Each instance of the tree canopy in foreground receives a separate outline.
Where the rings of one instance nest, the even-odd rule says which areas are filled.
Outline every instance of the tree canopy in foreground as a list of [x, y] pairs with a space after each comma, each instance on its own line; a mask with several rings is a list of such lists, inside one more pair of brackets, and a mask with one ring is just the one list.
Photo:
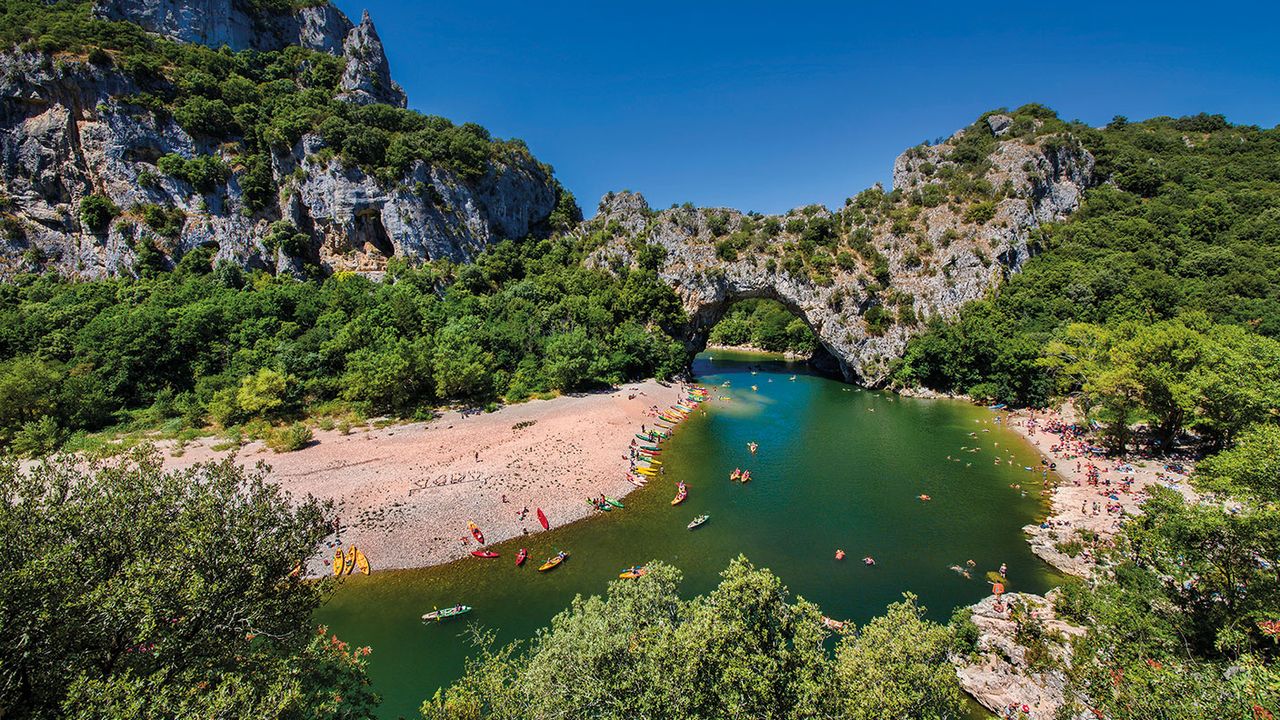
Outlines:
[[33, 718], [369, 718], [376, 701], [365, 675], [365, 649], [353, 650], [310, 620], [328, 585], [305, 581], [290, 572], [329, 532], [324, 507], [309, 497], [297, 505], [266, 479], [265, 467], [249, 472], [229, 460], [166, 473], [156, 451], [137, 451], [128, 456], [92, 464], [63, 457], [42, 462], [25, 471], [8, 459], [0, 464], [0, 540], [7, 557], [4, 581], [0, 583], [0, 715]]
[[480, 633], [480, 653], [459, 682], [423, 704], [425, 720], [469, 720], [479, 718], [813, 718], [817, 717], [946, 719], [962, 717], [963, 703], [956, 676], [947, 659], [954, 639], [950, 628], [926, 620], [914, 596], [907, 595], [860, 631], [840, 637], [833, 656], [823, 644], [828, 637], [817, 606], [791, 594], [776, 576], [739, 556], [722, 574], [722, 583], [708, 594], [684, 601], [678, 596], [681, 572], [662, 563], [652, 563], [648, 574], [636, 580], [613, 581], [605, 597], [578, 598], [522, 651], [515, 644], [495, 649], [491, 637]]

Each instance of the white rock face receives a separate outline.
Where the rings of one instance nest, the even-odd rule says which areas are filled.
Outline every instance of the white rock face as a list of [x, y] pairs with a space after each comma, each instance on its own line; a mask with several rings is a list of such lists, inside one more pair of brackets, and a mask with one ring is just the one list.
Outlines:
[[[150, 241], [172, 264], [193, 247], [217, 246], [217, 256], [247, 267], [292, 272], [299, 263], [263, 245], [273, 221], [287, 219], [313, 238], [308, 259], [332, 270], [380, 272], [390, 257], [468, 261], [489, 244], [507, 238], [522, 238], [549, 216], [556, 204], [555, 188], [546, 168], [522, 150], [504, 148], [483, 177], [465, 179], [443, 168], [420, 162], [395, 184], [379, 181], [336, 160], [315, 161], [312, 157], [323, 145], [317, 136], [306, 136], [293, 148], [272, 157], [274, 178], [282, 188], [278, 207], [247, 214], [237, 171], [224, 187], [207, 194], [159, 172], [156, 163], [165, 154], [217, 153], [234, 169], [238, 159], [225, 148], [201, 146], [171, 120], [125, 101], [140, 88], [118, 71], [37, 54], [0, 53], [0, 211], [0, 279], [22, 272], [49, 270], [71, 276], [96, 277], [134, 273], [136, 241]], [[404, 93], [391, 80], [382, 45], [367, 13], [358, 27], [329, 5], [313, 7], [264, 23], [249, 24], [231, 0], [105, 0], [96, 7], [103, 16], [128, 18], [176, 39], [244, 47], [276, 47], [287, 41], [349, 57], [341, 87], [349, 102], [405, 104]], [[147, 203], [176, 208], [186, 215], [175, 237], [160, 237], [135, 217], [122, 218], [102, 232], [80, 226], [79, 202], [90, 194], [101, 194], [125, 211]]]
[[341, 81], [343, 99], [360, 104], [383, 103], [406, 107], [406, 98], [402, 89], [392, 81], [388, 63], [383, 46], [367, 11], [366, 11], [359, 26], [350, 30], [344, 42], [342, 55], [348, 60]]
[[178, 41], [196, 43], [215, 48], [226, 46], [235, 51], [250, 49], [269, 51], [294, 45], [347, 58], [348, 64], [341, 84], [350, 100], [361, 103], [379, 102], [405, 107], [406, 99], [402, 89], [392, 81], [383, 47], [367, 11], [357, 27], [338, 9], [327, 2], [286, 13], [250, 16], [236, 0], [96, 0], [92, 12], [99, 18], [133, 22], [146, 30]]
[[[628, 240], [641, 237], [667, 250], [660, 275], [674, 287], [691, 319], [684, 341], [692, 351], [704, 349], [710, 329], [735, 300], [760, 297], [778, 300], [811, 327], [825, 349], [837, 360], [846, 379], [874, 386], [886, 383], [891, 361], [901, 356], [909, 339], [923, 328], [923, 323], [894, 323], [881, 333], [871, 331], [865, 314], [891, 292], [905, 293], [922, 319], [953, 317], [963, 303], [980, 298], [1010, 273], [1018, 271], [1029, 256], [1028, 237], [1042, 223], [1062, 219], [1078, 207], [1084, 189], [1094, 183], [1092, 155], [1068, 140], [1044, 148], [1017, 140], [998, 141], [985, 179], [994, 189], [1008, 185], [1010, 192], [993, 206], [993, 217], [981, 223], [964, 218], [964, 210], [947, 203], [922, 208], [909, 236], [896, 234], [887, 222], [870, 228], [874, 248], [889, 261], [889, 287], [876, 290], [864, 269], [834, 269], [831, 283], [819, 284], [807, 275], [792, 275], [780, 260], [795, 237], [779, 236], [762, 252], [747, 252], [731, 262], [718, 257], [708, 219], [713, 212], [727, 218], [724, 236], [741, 228], [745, 216], [736, 210], [678, 209], [652, 212], [638, 193], [608, 194], [600, 204], [597, 221], [617, 224], [621, 234], [591, 260], [604, 268], [617, 261], [632, 262]], [[957, 135], [945, 145], [912, 149], [897, 158], [894, 169], [894, 187], [909, 193], [938, 182], [938, 169], [953, 164], [946, 158]], [[783, 224], [795, 217], [833, 218], [833, 213], [823, 208], [776, 217]]]
[[[958, 657], [953, 659], [961, 687], [993, 713], [999, 714], [1009, 708], [1027, 706], [1031, 718], [1055, 718], [1059, 708], [1066, 704], [1067, 678], [1061, 669], [1035, 669], [1028, 660], [1027, 649], [1017, 641], [1017, 627], [1007, 607], [1012, 602], [1023, 603], [1032, 608], [1048, 635], [1060, 636], [1062, 643], [1050, 643], [1050, 653], [1060, 666], [1070, 666], [1069, 640], [1084, 634], [1084, 629], [1058, 619], [1053, 611], [1052, 598], [1022, 593], [1014, 593], [1003, 597], [1002, 606], [993, 595], [971, 607], [971, 617], [979, 631], [977, 659]], [[1093, 717], [1089, 712], [1074, 716], [1072, 720], [1087, 720]]]

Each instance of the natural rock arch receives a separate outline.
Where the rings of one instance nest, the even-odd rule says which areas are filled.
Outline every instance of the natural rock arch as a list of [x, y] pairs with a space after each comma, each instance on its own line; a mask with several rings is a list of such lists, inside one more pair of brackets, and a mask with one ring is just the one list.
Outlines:
[[[631, 262], [637, 242], [657, 245], [666, 252], [658, 273], [675, 290], [690, 318], [682, 337], [691, 353], [704, 349], [708, 332], [732, 302], [753, 297], [774, 298], [808, 324], [847, 380], [874, 386], [886, 383], [892, 361], [902, 355], [907, 343], [930, 318], [954, 316], [962, 304], [982, 297], [1008, 274], [1019, 270], [1032, 251], [1028, 238], [1041, 223], [1060, 220], [1078, 207], [1084, 189], [1094, 183], [1094, 158], [1069, 136], [1023, 139], [1003, 138], [1009, 127], [1003, 116], [993, 115], [942, 144], [912, 148], [895, 161], [893, 193], [876, 188], [861, 193], [837, 213], [815, 205], [778, 216], [745, 214], [735, 210], [680, 207], [654, 213], [639, 193], [606, 194], [596, 215], [583, 229], [611, 237], [590, 261], [602, 267]], [[965, 132], [992, 132], [995, 146], [973, 181], [998, 190], [969, 197], [952, 197], [939, 186], [965, 169], [949, 157]]]

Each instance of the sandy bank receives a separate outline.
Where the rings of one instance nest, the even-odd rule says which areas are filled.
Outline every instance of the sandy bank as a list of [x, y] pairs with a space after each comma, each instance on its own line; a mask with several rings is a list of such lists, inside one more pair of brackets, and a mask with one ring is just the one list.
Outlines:
[[[1052, 491], [1050, 513], [1044, 524], [1025, 528], [1034, 552], [1052, 565], [1070, 574], [1087, 577], [1096, 565], [1096, 547], [1109, 545], [1126, 515], [1138, 514], [1152, 487], [1158, 485], [1175, 489], [1191, 500], [1197, 496], [1186, 479], [1193, 466], [1184, 460], [1178, 465], [1162, 459], [1133, 456], [1118, 458], [1102, 457], [1089, 452], [1091, 438], [1078, 437], [1065, 427], [1076, 420], [1068, 407], [1061, 412], [1023, 410], [1005, 414], [1005, 424], [1026, 439], [1043, 457], [1056, 465], [1060, 480]], [[1068, 554], [1057, 546], [1079, 539], [1083, 548]]]
[[[247, 466], [263, 460], [272, 467], [271, 478], [296, 497], [308, 494], [335, 501], [341, 525], [340, 542], [360, 546], [376, 569], [423, 567], [455, 560], [478, 548], [467, 532], [467, 520], [478, 523], [490, 544], [541, 530], [534, 511], [541, 506], [554, 528], [594, 512], [584, 498], [604, 494], [619, 497], [635, 488], [626, 480], [628, 444], [643, 423], [652, 423], [649, 407], [667, 408], [683, 396], [679, 386], [650, 381], [625, 385], [611, 392], [575, 395], [505, 407], [494, 413], [465, 415], [454, 410], [431, 422], [400, 425], [343, 435], [337, 431], [316, 432], [317, 443], [300, 451], [277, 455], [256, 442], [239, 449], [238, 459]], [[167, 466], [177, 468], [223, 457], [232, 451], [214, 452], [215, 439], [188, 444], [182, 457], [166, 457]], [[311, 573], [329, 572], [325, 560], [333, 550], [322, 546], [322, 554], [307, 566]]]

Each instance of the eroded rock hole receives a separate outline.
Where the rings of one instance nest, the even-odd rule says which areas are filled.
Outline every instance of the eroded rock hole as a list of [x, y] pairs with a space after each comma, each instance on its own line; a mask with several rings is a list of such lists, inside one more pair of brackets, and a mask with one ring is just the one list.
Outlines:
[[369, 208], [357, 212], [352, 237], [353, 245], [368, 252], [375, 251], [389, 258], [394, 254], [394, 247], [383, 223], [380, 208]]

